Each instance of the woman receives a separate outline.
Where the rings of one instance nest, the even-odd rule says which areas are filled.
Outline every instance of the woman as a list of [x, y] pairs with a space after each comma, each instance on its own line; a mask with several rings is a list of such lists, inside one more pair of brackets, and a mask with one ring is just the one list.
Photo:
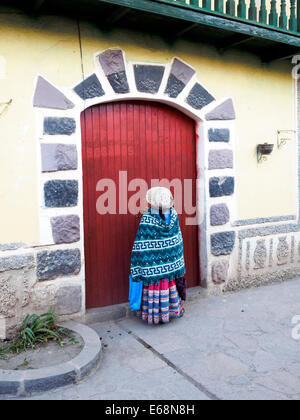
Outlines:
[[137, 315], [150, 324], [168, 323], [171, 318], [178, 318], [182, 316], [184, 311], [183, 298], [185, 299], [185, 287], [180, 289], [182, 298], [179, 295], [176, 283], [184, 286], [185, 282], [183, 277], [185, 273], [185, 267], [183, 251], [183, 242], [177, 213], [173, 207], [173, 198], [171, 193], [168, 189], [161, 187], [156, 187], [151, 189], [147, 192], [146, 199], [151, 206], [141, 219], [135, 242], [133, 248], [131, 258], [131, 278], [132, 284], [139, 282], [142, 287], [141, 308], [137, 311]]

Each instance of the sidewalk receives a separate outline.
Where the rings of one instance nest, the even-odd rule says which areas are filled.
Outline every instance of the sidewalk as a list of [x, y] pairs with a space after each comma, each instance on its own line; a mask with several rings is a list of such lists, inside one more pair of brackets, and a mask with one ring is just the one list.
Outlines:
[[101, 336], [104, 348], [102, 365], [96, 374], [80, 384], [29, 398], [30, 399], [77, 399], [168, 399], [177, 400], [194, 399], [198, 400], [221, 399], [261, 399], [265, 400], [300, 399], [300, 342], [292, 338], [292, 318], [296, 315], [300, 315], [300, 278], [285, 283], [247, 290], [219, 297], [201, 298], [187, 304], [184, 317], [167, 325], [147, 326], [141, 320], [131, 317], [120, 321], [91, 325]]

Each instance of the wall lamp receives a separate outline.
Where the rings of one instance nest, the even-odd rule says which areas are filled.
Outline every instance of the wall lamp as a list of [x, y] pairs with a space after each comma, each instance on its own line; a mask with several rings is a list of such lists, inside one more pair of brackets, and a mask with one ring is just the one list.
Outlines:
[[267, 156], [271, 154], [273, 150], [274, 146], [274, 144], [271, 144], [265, 143], [263, 144], [258, 144], [257, 147], [257, 159], [258, 163], [260, 163], [267, 160]]

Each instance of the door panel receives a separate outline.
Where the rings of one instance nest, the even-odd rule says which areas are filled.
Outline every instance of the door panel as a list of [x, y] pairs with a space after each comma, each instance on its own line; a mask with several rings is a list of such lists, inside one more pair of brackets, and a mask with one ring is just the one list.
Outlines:
[[[193, 205], [196, 200], [196, 138], [194, 121], [173, 108], [159, 103], [139, 101], [126, 101], [93, 106], [84, 111], [81, 116], [82, 138], [83, 183], [86, 286], [87, 308], [104, 306], [126, 302], [128, 297], [128, 278], [130, 267], [130, 255], [140, 219], [132, 214], [120, 214], [119, 203], [119, 171], [127, 171], [127, 182], [137, 178], [146, 180], [150, 189], [152, 179], [181, 179], [191, 179], [193, 183]], [[198, 230], [198, 226], [186, 226], [184, 222], [186, 214], [178, 215], [183, 235], [188, 287], [199, 285]], [[116, 214], [99, 215], [96, 209], [96, 201], [104, 193], [96, 190], [96, 185], [102, 178], [114, 180], [116, 185]], [[137, 191], [129, 191], [128, 200]], [[145, 200], [142, 204], [143, 208], [147, 208]], [[121, 188], [122, 193], [126, 193], [126, 188]]]

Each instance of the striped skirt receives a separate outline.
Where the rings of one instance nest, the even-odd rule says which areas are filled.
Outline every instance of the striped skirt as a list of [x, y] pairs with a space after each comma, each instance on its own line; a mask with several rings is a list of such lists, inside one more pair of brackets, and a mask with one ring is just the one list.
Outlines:
[[175, 280], [168, 281], [166, 279], [162, 280], [156, 285], [143, 286], [141, 309], [136, 312], [137, 316], [141, 318], [149, 324], [167, 323], [173, 318], [179, 318], [183, 315], [184, 309], [184, 303], [179, 296], [176, 285]]

